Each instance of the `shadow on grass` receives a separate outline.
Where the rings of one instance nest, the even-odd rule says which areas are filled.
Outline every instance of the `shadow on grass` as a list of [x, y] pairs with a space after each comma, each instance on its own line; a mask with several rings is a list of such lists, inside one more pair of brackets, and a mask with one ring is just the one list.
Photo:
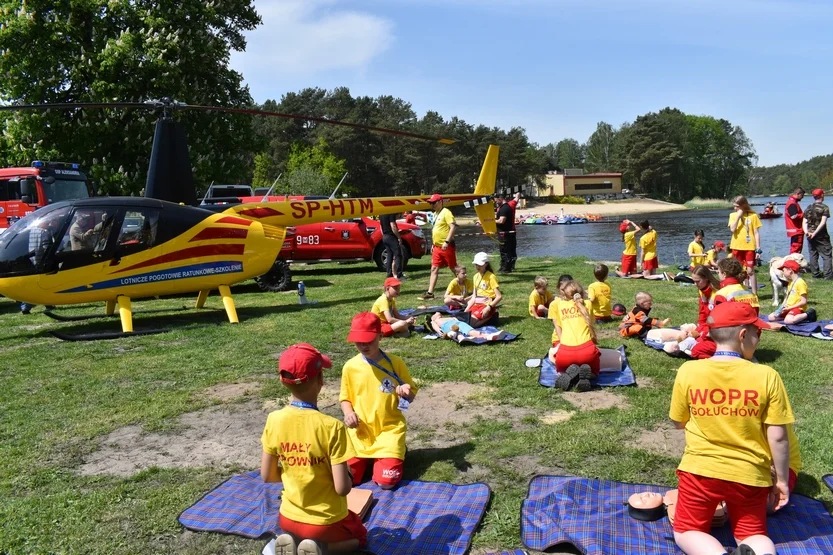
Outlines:
[[755, 352], [755, 356], [758, 362], [766, 364], [774, 362], [784, 354], [780, 350], [770, 349], [757, 349]]
[[[815, 477], [800, 471], [798, 474], [795, 491], [806, 496], [815, 498], [820, 494], [821, 490], [819, 481]], [[830, 504], [826, 503], [825, 504], [829, 510]]]
[[465, 472], [473, 466], [466, 460], [466, 456], [476, 448], [472, 442], [466, 442], [461, 444], [440, 448], [420, 448], [407, 451], [405, 469], [403, 477], [407, 479], [419, 479], [434, 463], [444, 461], [448, 462], [461, 472]]

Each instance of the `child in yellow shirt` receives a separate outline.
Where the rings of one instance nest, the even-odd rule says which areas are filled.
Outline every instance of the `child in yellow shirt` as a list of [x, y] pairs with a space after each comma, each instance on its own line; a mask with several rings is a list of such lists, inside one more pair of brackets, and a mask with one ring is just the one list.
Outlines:
[[355, 485], [361, 483], [368, 465], [372, 465], [372, 480], [384, 489], [392, 489], [402, 478], [405, 453], [405, 443], [407, 426], [404, 414], [418, 391], [404, 362], [397, 356], [384, 353], [379, 346], [381, 335], [381, 323], [373, 313], [358, 313], [353, 319], [347, 341], [355, 344], [359, 353], [344, 364], [339, 398], [347, 431], [357, 455], [348, 461]]
[[553, 300], [554, 296], [548, 289], [548, 281], [546, 277], [542, 276], [537, 276], [534, 281], [534, 288], [529, 297], [529, 315], [537, 319], [546, 319], [548, 316], [548, 311], [550, 304]]
[[782, 305], [767, 317], [769, 321], [783, 320], [785, 324], [795, 324], [807, 320], [809, 316], [809, 312], [807, 308], [808, 288], [806, 281], [799, 277], [800, 265], [794, 260], [790, 259], [785, 261], [782, 266], [782, 271], [785, 277], [790, 280], [790, 284]]
[[463, 266], [457, 266], [454, 268], [455, 278], [449, 284], [446, 290], [444, 298], [444, 302], [450, 309], [460, 309], [465, 307], [474, 291], [472, 280], [467, 278], [467, 269]]
[[594, 276], [597, 281], [590, 284], [587, 290], [588, 300], [591, 301], [591, 313], [597, 322], [607, 322], [611, 321], [612, 304], [611, 303], [611, 289], [606, 280], [610, 269], [604, 264], [597, 264], [594, 269]]
[[331, 552], [353, 551], [366, 545], [367, 532], [359, 517], [348, 510], [346, 496], [353, 486], [347, 461], [357, 456], [343, 423], [318, 411], [317, 400], [324, 383], [323, 369], [331, 367], [331, 360], [309, 344], [301, 343], [291, 346], [281, 354], [278, 366], [281, 381], [291, 394], [291, 405], [269, 414], [261, 439], [263, 447], [261, 466], [261, 476], [265, 482], [284, 482], [279, 523], [283, 533], [275, 540], [275, 552], [282, 555], [296, 555], [295, 538], [304, 538], [297, 547], [297, 553], [320, 554], [321, 543]]
[[384, 292], [372, 305], [371, 312], [379, 318], [383, 336], [388, 337], [401, 333], [407, 335], [410, 326], [414, 325], [415, 321], [414, 317], [403, 318], [398, 309], [395, 300], [400, 294], [401, 281], [394, 277], [388, 277], [384, 282]]

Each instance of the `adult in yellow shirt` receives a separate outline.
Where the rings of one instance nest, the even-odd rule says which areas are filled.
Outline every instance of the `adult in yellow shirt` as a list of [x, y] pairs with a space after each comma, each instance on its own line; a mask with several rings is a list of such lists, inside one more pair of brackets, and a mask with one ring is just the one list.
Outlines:
[[457, 227], [455, 218], [448, 208], [443, 207], [443, 197], [435, 193], [428, 200], [436, 214], [432, 231], [432, 239], [433, 247], [428, 289], [419, 299], [424, 300], [434, 300], [434, 292], [440, 269], [447, 266], [452, 269], [457, 266], [456, 251], [456, 245], [454, 239]]
[[370, 312], [358, 313], [353, 319], [347, 341], [354, 343], [360, 353], [344, 364], [339, 399], [348, 433], [357, 455], [348, 461], [355, 485], [362, 482], [368, 464], [372, 464], [373, 469], [372, 480], [384, 489], [391, 489], [401, 480], [404, 465], [407, 424], [404, 414], [418, 390], [403, 360], [395, 355], [385, 353], [380, 349], [381, 325], [377, 316]]
[[298, 547], [298, 552], [316, 552], [315, 541], [323, 543], [331, 551], [353, 551], [366, 545], [367, 532], [359, 517], [348, 510], [346, 498], [352, 487], [347, 462], [356, 455], [343, 423], [317, 410], [318, 396], [324, 384], [323, 369], [331, 367], [331, 360], [309, 344], [294, 344], [281, 354], [278, 366], [281, 381], [291, 394], [291, 405], [269, 414], [261, 439], [263, 449], [261, 465], [261, 477], [266, 482], [283, 482], [283, 489], [279, 523], [283, 533], [276, 540], [277, 551], [295, 553], [295, 537], [305, 538]]
[[761, 251], [760, 230], [762, 225], [757, 213], [753, 211], [745, 196], [736, 196], [733, 202], [734, 212], [730, 215], [728, 226], [732, 233], [730, 245], [732, 256], [741, 262], [746, 269], [749, 277], [750, 289], [757, 295], [757, 279], [755, 274], [756, 260], [760, 258]]
[[693, 271], [696, 266], [701, 264], [705, 264], [706, 258], [703, 242], [704, 236], [704, 230], [696, 230], [694, 233], [694, 238], [688, 247], [688, 255], [690, 258], [689, 271]]
[[587, 290], [588, 299], [591, 303], [591, 313], [597, 322], [607, 322], [611, 321], [612, 308], [611, 299], [611, 289], [609, 285], [606, 281], [608, 275], [609, 269], [606, 264], [597, 264], [594, 269], [594, 276], [597, 281], [590, 284]]
[[[769, 367], [751, 362], [764, 324], [751, 306], [745, 303], [728, 302], [715, 306], [708, 319], [711, 336], [717, 346], [716, 354], [710, 359], [685, 362], [678, 370], [673, 389], [669, 415], [677, 427], [685, 429], [686, 447], [678, 469], [679, 495], [673, 528], [676, 544], [685, 553], [723, 553], [722, 543], [710, 535], [711, 522], [716, 504], [725, 500], [731, 521], [733, 535], [740, 544], [737, 552], [776, 553], [774, 543], [767, 537], [766, 516], [770, 493], [775, 493], [777, 511], [789, 502], [789, 473], [790, 453], [789, 436], [786, 427], [795, 421], [784, 385], [778, 373]], [[775, 489], [771, 473], [773, 465], [775, 470]], [[743, 550], [743, 543], [753, 551]]]

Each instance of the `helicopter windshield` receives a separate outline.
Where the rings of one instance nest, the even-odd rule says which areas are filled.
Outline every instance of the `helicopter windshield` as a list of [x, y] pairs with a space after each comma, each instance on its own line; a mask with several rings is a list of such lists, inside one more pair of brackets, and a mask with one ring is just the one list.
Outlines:
[[87, 182], [83, 180], [74, 180], [56, 179], [53, 183], [47, 183], [45, 179], [41, 184], [48, 203], [51, 204], [67, 200], [84, 199], [89, 197], [87, 186]]
[[4, 233], [0, 237], [0, 277], [5, 277], [40, 273], [44, 261], [52, 248], [63, 227], [70, 212], [70, 206], [64, 206], [51, 209], [42, 209], [34, 212], [17, 221]]

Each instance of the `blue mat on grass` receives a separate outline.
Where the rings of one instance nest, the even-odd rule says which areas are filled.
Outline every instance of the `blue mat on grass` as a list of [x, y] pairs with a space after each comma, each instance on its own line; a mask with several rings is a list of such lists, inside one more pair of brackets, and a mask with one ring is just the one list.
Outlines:
[[[483, 517], [492, 492], [486, 484], [455, 485], [442, 483], [403, 480], [395, 490], [383, 490], [371, 482], [358, 487], [373, 490], [374, 503], [365, 519], [368, 535], [368, 552], [379, 554], [462, 555], [468, 551], [473, 533]], [[198, 532], [215, 532], [257, 539], [280, 533], [278, 522], [282, 483], [263, 483], [258, 470], [231, 477], [180, 514], [179, 521], [185, 528]]]
[[664, 342], [649, 339], [645, 338], [647, 339], [642, 340], [645, 345], [654, 349], [660, 351], [669, 356], [676, 358], [687, 359], [692, 359], [689, 355], [683, 351], [678, 351], [674, 353], [668, 353], [664, 351]]
[[[609, 369], [602, 369], [598, 378], [590, 383], [594, 385], [605, 387], [628, 386], [636, 384], [634, 373], [629, 365], [625, 351], [625, 346], [623, 345], [616, 349], [622, 354], [623, 368], [617, 371]], [[539, 374], [539, 384], [548, 387], [555, 387], [555, 380], [557, 376], [555, 366], [546, 355], [542, 360], [541, 368]]]
[[413, 316], [417, 316], [425, 314], [432, 314], [437, 312], [445, 314], [454, 315], [462, 312], [462, 309], [451, 309], [445, 305], [438, 305], [434, 306], [429, 306], [425, 308], [416, 308], [399, 310], [400, 315], [406, 318]]
[[[671, 487], [628, 483], [562, 476], [535, 476], [530, 482], [527, 496], [521, 507], [521, 536], [523, 544], [531, 549], [544, 550], [560, 544], [571, 544], [587, 555], [634, 554], [681, 555], [674, 542], [672, 528], [666, 517], [650, 523], [628, 517], [626, 501], [631, 494], [644, 491], [667, 492]], [[775, 542], [779, 555], [820, 555], [833, 553], [833, 519], [821, 502], [794, 493], [788, 506], [768, 518], [768, 533]], [[711, 532], [726, 546], [736, 546], [728, 524]]]
[[[814, 334], [820, 333], [823, 335], [829, 335], [829, 332], [825, 333], [823, 330], [824, 327], [833, 323], [833, 320], [818, 320], [814, 322], [804, 322], [796, 324], [785, 324], [780, 329], [780, 331], [786, 331], [794, 335], [805, 337], [814, 337]], [[766, 323], [770, 323], [766, 316], [761, 316], [759, 319]], [[783, 324], [783, 321], [776, 320], [774, 323]]]
[[[456, 342], [460, 345], [479, 345], [502, 342], [511, 342], [518, 338], [521, 334], [513, 334], [505, 331], [501, 336], [492, 339], [488, 339], [480, 337], [470, 337], [466, 336], [462, 341]], [[477, 330], [486, 333], [499, 333], [501, 330], [493, 326], [482, 326]], [[425, 339], [440, 339], [440, 336], [433, 332], [423, 338]]]

